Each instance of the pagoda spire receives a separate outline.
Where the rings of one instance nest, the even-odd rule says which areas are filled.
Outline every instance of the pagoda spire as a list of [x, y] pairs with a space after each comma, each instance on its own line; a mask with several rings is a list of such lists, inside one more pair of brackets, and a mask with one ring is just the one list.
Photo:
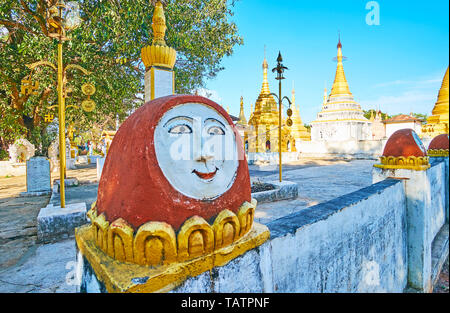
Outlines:
[[239, 121], [236, 123], [239, 124], [246, 125], [247, 123], [246, 116], [245, 118], [244, 107], [243, 98], [241, 95], [240, 102], [240, 106]]
[[267, 95], [271, 93], [270, 92], [268, 80], [268, 63], [266, 57], [266, 47], [264, 47], [264, 59], [262, 67], [263, 67], [263, 82], [261, 92], [261, 94]]
[[[437, 100], [434, 107], [432, 111], [432, 115], [427, 119], [427, 125], [435, 126], [433, 131], [431, 131], [433, 137], [441, 133], [448, 133], [449, 117], [449, 70], [448, 66], [443, 79], [441, 87], [439, 91]], [[428, 126], [424, 128], [429, 128]], [[430, 132], [430, 130], [427, 131]]]
[[325, 86], [324, 90], [323, 101], [323, 106], [326, 105], [328, 98], [327, 92], [327, 88]]
[[339, 36], [339, 41], [337, 47], [338, 50], [337, 55], [337, 66], [335, 78], [332, 88], [331, 92], [330, 97], [350, 96], [352, 95], [349, 89], [349, 88], [345, 75], [343, 65], [343, 60], [344, 58], [342, 52], [342, 44], [340, 40], [340, 34]]
[[443, 115], [447, 116], [447, 120], [448, 122], [449, 106], [449, 69], [447, 66], [447, 69], [443, 79], [441, 87], [439, 92], [437, 101], [433, 110], [432, 113], [434, 115], [440, 114], [442, 120]]
[[292, 109], [292, 113], [293, 113], [291, 117], [293, 123], [291, 127], [290, 128], [292, 137], [296, 139], [300, 139], [303, 141], [309, 141], [310, 139], [310, 135], [304, 125], [300, 116], [299, 108], [296, 106], [295, 97], [295, 88], [293, 88], [292, 93], [292, 103], [291, 107]]

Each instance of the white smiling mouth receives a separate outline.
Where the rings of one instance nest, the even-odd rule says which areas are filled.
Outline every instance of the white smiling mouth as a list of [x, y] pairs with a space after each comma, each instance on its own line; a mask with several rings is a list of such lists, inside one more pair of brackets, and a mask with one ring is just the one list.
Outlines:
[[193, 170], [192, 173], [196, 174], [198, 177], [204, 180], [209, 180], [215, 177], [216, 174], [218, 170], [217, 166], [214, 172], [207, 173], [203, 173], [196, 170]]

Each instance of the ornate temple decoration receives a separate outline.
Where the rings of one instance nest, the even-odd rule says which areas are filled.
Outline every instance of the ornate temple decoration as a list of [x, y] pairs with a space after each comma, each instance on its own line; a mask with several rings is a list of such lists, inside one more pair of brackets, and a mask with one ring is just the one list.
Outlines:
[[340, 39], [337, 47], [338, 51], [337, 56], [337, 67], [334, 81], [331, 92], [329, 96], [324, 95], [324, 102], [322, 106], [322, 110], [318, 113], [316, 120], [311, 123], [312, 128], [311, 133], [312, 140], [326, 141], [331, 140], [337, 141], [354, 140], [371, 140], [370, 121], [366, 119], [360, 106], [355, 100], [349, 88], [345, 75], [343, 65], [342, 45]]
[[432, 138], [438, 135], [443, 134], [449, 134], [449, 68], [447, 68], [446, 72], [443, 79], [441, 87], [439, 92], [437, 101], [432, 111], [432, 116], [428, 117], [427, 122], [422, 128], [422, 135], [425, 137]]
[[[260, 94], [257, 99], [254, 108], [251, 106], [251, 114], [248, 123], [248, 130], [245, 131], [245, 142], [248, 147], [248, 152], [258, 153], [271, 152], [278, 152], [278, 126], [279, 122], [278, 117], [278, 105], [274, 97], [270, 93], [268, 78], [268, 64], [266, 58], [264, 58], [263, 65], [263, 81]], [[297, 140], [301, 140], [305, 141], [310, 140], [309, 133], [302, 123], [299, 111], [294, 102], [294, 108], [292, 108], [294, 116], [292, 128], [287, 126], [284, 114], [282, 114], [282, 152], [297, 151], [295, 145]], [[283, 105], [282, 110], [285, 111]]]
[[403, 169], [416, 170], [418, 171], [430, 168], [429, 159], [425, 147], [417, 134], [411, 129], [402, 129], [395, 132], [387, 141], [383, 154], [380, 158], [380, 164], [374, 164], [374, 167], [385, 169]]
[[[274, 152], [278, 151], [278, 131], [278, 106], [276, 100], [270, 93], [267, 72], [268, 74], [268, 64], [265, 57], [262, 65], [263, 71], [263, 81], [260, 93], [255, 104], [254, 110], [252, 115], [247, 124], [250, 126], [248, 146], [249, 146], [248, 152]], [[283, 147], [286, 147], [286, 144], [282, 144]]]
[[[149, 102], [137, 110], [121, 125], [110, 146], [104, 165], [98, 189], [98, 197], [88, 213], [91, 224], [76, 230], [77, 247], [109, 292], [147, 292], [171, 290], [186, 279], [227, 263], [234, 258], [266, 241], [270, 235], [267, 227], [253, 222], [257, 202], [251, 198], [250, 178], [242, 141], [231, 118], [219, 104], [199, 96], [179, 95], [159, 98]], [[187, 155], [177, 155], [182, 149], [172, 149], [181, 143], [195, 146], [187, 149]], [[215, 140], [216, 144], [226, 145], [213, 150], [225, 153], [213, 153], [206, 146]], [[145, 283], [140, 282], [139, 277], [146, 277]]]
[[245, 116], [244, 109], [243, 97], [241, 96], [240, 103], [240, 107], [239, 120], [236, 124], [247, 125], [247, 120]]
[[370, 120], [372, 124], [371, 126], [372, 140], [380, 140], [385, 138], [386, 136], [386, 130], [385, 125], [383, 122], [381, 111], [379, 110], [378, 110], [375, 115], [373, 109], [371, 112], [371, 116]]
[[152, 44], [141, 49], [141, 58], [145, 66], [144, 87], [144, 95], [145, 103], [156, 98], [165, 96], [175, 94], [175, 74], [173, 70], [176, 60], [176, 50], [166, 44], [165, 40], [166, 24], [166, 20], [162, 3], [158, 0], [155, 4], [154, 14], [152, 19], [153, 39]]
[[168, 46], [165, 41], [166, 24], [166, 20], [162, 3], [160, 1], [156, 1], [155, 8], [152, 23], [153, 34], [154, 34], [152, 45], [147, 46], [141, 49], [141, 58], [147, 70], [152, 66], [157, 66], [166, 68], [173, 69], [176, 61], [176, 50]]
[[177, 235], [171, 225], [164, 222], [150, 221], [140, 226], [136, 232], [124, 219], [120, 218], [111, 223], [107, 221], [104, 214], [98, 215], [95, 202], [88, 214], [91, 224], [92, 237], [99, 248], [110, 257], [122, 262], [135, 263], [140, 265], [151, 266], [167, 265], [176, 262], [183, 262], [207, 254], [236, 242], [250, 231], [253, 225], [253, 219], [257, 201], [253, 199], [251, 203], [245, 201], [236, 214], [227, 209], [220, 212], [211, 226], [203, 217], [194, 216], [185, 221], [179, 230]]
[[[292, 92], [292, 98], [291, 96], [292, 102], [291, 108], [292, 110], [292, 116], [291, 118], [293, 123], [291, 127], [290, 128], [290, 134], [293, 138], [297, 139], [298, 138], [302, 140], [303, 141], [310, 141], [311, 139], [310, 133], [309, 133], [307, 129], [304, 125], [300, 116], [300, 113], [295, 100], [295, 89], [293, 89]], [[294, 141], [294, 145], [295, 147], [295, 143]]]
[[437, 136], [430, 142], [427, 153], [429, 157], [448, 157], [449, 155], [449, 135], [447, 134], [442, 134]]

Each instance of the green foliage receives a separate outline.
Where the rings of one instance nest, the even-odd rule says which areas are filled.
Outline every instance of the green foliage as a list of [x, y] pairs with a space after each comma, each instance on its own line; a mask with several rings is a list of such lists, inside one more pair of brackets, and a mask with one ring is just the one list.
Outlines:
[[414, 117], [419, 119], [422, 120], [423, 123], [426, 122], [428, 116], [427, 114], [413, 113], [412, 116], [414, 116]]
[[[364, 114], [364, 117], [368, 119], [370, 119], [370, 118], [372, 114], [372, 111], [375, 118], [376, 114], [376, 111], [374, 110], [363, 110]], [[392, 117], [390, 116], [386, 113], [381, 112], [382, 120], [388, 119]]]
[[[141, 48], [151, 43], [153, 37], [151, 23], [154, 8], [148, 0], [79, 0], [83, 25], [67, 34], [71, 40], [64, 43], [63, 64], [77, 64], [94, 73], [88, 77], [74, 69], [67, 73], [68, 86], [74, 90], [65, 105], [80, 105], [85, 98], [80, 89], [84, 82], [94, 83], [97, 91], [91, 98], [98, 104], [93, 112], [87, 113], [80, 109], [70, 108], [66, 111], [66, 125], [73, 124], [78, 134], [95, 129], [98, 134], [104, 129], [114, 128], [116, 118], [122, 121], [135, 109], [143, 104], [143, 78], [145, 69], [140, 57]], [[43, 59], [56, 65], [57, 41], [46, 36], [48, 29], [45, 21], [46, 11], [57, 0], [2, 0], [0, 4], [0, 26], [6, 26], [11, 36], [6, 42], [0, 42], [0, 137], [0, 147], [5, 148], [17, 138], [26, 137], [39, 148], [39, 153], [45, 153], [53, 134], [49, 134], [44, 118], [47, 113], [57, 114], [56, 109], [51, 110], [47, 107], [57, 104], [56, 75], [50, 67], [40, 67], [33, 71], [31, 80], [41, 83], [36, 95], [26, 96], [20, 93], [21, 81], [31, 73], [26, 65]], [[176, 93], [188, 93], [204, 84], [206, 79], [214, 78], [222, 68], [220, 62], [224, 56], [232, 55], [234, 45], [243, 43], [235, 24], [229, 21], [235, 1], [213, 0], [169, 0], [165, 7], [167, 24], [166, 43], [177, 50], [176, 77]]]
[[9, 160], [9, 155], [7, 151], [0, 149], [0, 161], [5, 161]]

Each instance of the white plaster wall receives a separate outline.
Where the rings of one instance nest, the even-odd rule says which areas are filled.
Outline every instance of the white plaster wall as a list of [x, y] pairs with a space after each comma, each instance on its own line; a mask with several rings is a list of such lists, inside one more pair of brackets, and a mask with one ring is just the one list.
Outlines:
[[408, 282], [414, 288], [425, 291], [431, 291], [432, 287], [431, 275], [432, 273], [432, 247], [433, 241], [445, 222], [446, 218], [446, 193], [448, 176], [445, 169], [445, 162], [435, 162], [427, 171], [418, 171], [402, 169], [393, 170], [373, 168], [373, 183], [377, 182], [389, 177], [398, 177], [404, 182], [406, 195], [408, 250]]
[[377, 158], [382, 154], [387, 140], [348, 140], [339, 142], [329, 141], [311, 141], [307, 142], [303, 141], [297, 141], [296, 146], [301, 155], [307, 157], [318, 157], [330, 155], [345, 156], [353, 156], [357, 157], [360, 156], [373, 157]]
[[[260, 161], [268, 162], [271, 164], [278, 164], [279, 157], [279, 153], [277, 152], [262, 152], [254, 153], [256, 152], [251, 152], [247, 154], [247, 160], [249, 164], [253, 164], [255, 162]], [[297, 152], [282, 152], [282, 163], [297, 161], [299, 158], [299, 153]]]
[[301, 214], [294, 218], [286, 218], [287, 229], [290, 223], [299, 223], [298, 229], [280, 236], [271, 230], [273, 237], [267, 242], [224, 266], [213, 269], [210, 275], [202, 275], [189, 279], [173, 292], [205, 291], [224, 292], [396, 292], [402, 292], [406, 285], [407, 279], [406, 218], [404, 187], [400, 182], [367, 195], [366, 199], [344, 207], [333, 214], [327, 214], [326, 218], [315, 221], [320, 214], [324, 214], [328, 210], [326, 204], [308, 208]]
[[392, 134], [398, 130], [403, 129], [413, 129], [420, 137], [421, 133], [421, 124], [419, 123], [413, 122], [409, 122], [407, 123], [387, 123], [385, 124], [386, 130], [386, 137], [389, 138]]
[[313, 123], [311, 126], [311, 139], [314, 141], [337, 141], [360, 140], [369, 140], [371, 137], [371, 133], [370, 128], [371, 124], [369, 121], [365, 122], [341, 121], [334, 122]]
[[10, 161], [0, 161], [0, 177], [11, 176], [21, 176], [26, 175], [26, 163], [14, 163]]

